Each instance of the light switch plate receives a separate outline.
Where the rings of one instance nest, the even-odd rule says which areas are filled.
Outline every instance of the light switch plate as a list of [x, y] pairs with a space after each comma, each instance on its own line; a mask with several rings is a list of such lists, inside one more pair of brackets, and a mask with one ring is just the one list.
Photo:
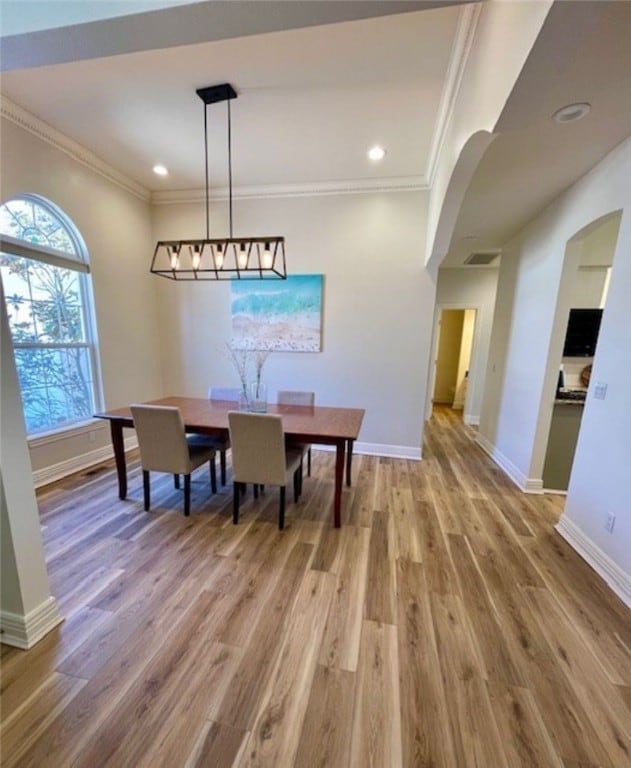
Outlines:
[[605, 400], [606, 396], [607, 388], [607, 383], [597, 382], [594, 388], [594, 399]]

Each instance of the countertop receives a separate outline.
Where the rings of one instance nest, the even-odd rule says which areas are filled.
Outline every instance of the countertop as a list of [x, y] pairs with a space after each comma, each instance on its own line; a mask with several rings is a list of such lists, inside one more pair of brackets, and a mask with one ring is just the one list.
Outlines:
[[576, 388], [570, 389], [569, 388], [558, 391], [554, 401], [554, 405], [584, 405], [587, 393], [587, 389], [580, 389]]

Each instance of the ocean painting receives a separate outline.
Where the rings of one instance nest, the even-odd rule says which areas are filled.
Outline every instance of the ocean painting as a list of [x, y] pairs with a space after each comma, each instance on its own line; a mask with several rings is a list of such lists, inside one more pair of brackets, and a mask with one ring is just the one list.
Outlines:
[[319, 352], [321, 348], [321, 320], [323, 275], [293, 275], [282, 281], [231, 281], [232, 341], [232, 348], [243, 350], [297, 351]]

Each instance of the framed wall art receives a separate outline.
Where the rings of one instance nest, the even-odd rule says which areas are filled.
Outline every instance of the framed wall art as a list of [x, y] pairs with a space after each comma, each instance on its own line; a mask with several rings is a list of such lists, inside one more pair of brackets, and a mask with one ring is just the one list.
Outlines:
[[321, 352], [323, 274], [309, 275], [292, 275], [281, 281], [231, 280], [232, 349], [244, 350], [253, 349], [277, 351]]

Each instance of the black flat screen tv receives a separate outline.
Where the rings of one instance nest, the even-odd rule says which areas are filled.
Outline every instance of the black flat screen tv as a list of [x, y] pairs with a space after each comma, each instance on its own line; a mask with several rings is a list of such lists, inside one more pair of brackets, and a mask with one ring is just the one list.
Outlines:
[[596, 346], [602, 315], [602, 309], [571, 309], [570, 311], [563, 353], [563, 357], [594, 357]]

